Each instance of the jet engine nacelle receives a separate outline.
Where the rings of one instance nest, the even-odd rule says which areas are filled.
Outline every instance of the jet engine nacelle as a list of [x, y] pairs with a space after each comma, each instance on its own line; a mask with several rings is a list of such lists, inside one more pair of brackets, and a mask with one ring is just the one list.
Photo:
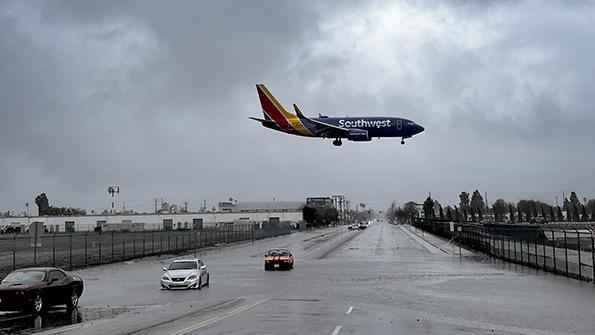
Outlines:
[[370, 141], [371, 139], [368, 134], [368, 131], [364, 130], [357, 130], [353, 129], [355, 130], [350, 130], [348, 134], [347, 139], [351, 141]]

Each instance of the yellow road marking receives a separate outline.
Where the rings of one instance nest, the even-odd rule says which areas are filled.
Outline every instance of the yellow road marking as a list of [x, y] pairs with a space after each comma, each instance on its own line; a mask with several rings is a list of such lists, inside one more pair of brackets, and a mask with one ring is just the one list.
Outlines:
[[263, 303], [269, 299], [267, 298], [250, 305], [245, 305], [220, 316], [216, 316], [206, 320], [200, 322], [196, 324], [180, 330], [170, 335], [183, 335], [209, 325], [216, 322], [232, 316], [247, 310]]

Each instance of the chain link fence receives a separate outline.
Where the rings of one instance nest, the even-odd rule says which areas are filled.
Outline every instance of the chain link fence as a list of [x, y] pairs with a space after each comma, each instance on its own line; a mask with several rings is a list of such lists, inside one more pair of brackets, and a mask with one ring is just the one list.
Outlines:
[[595, 225], [582, 223], [546, 224], [489, 224], [453, 223], [454, 231], [451, 231], [451, 222], [432, 219], [413, 218], [411, 224], [413, 226], [434, 234], [454, 241], [497, 258], [574, 278], [595, 283], [595, 240], [594, 233]]
[[0, 235], [0, 279], [14, 269], [36, 266], [50, 266], [68, 269], [124, 261], [136, 258], [154, 255], [185, 252], [236, 242], [253, 240], [288, 234], [292, 231], [289, 222], [264, 222], [247, 224], [222, 224], [218, 226], [195, 230], [150, 230], [126, 232], [119, 232], [115, 231], [103, 232], [51, 233], [38, 237], [37, 241], [26, 233], [8, 234]]

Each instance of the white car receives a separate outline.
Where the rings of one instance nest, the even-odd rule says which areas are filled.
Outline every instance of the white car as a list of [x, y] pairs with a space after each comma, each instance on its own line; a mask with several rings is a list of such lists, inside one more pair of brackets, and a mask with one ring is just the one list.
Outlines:
[[175, 288], [192, 289], [196, 289], [200, 290], [203, 286], [209, 286], [209, 274], [203, 262], [199, 259], [191, 259], [189, 260], [174, 260], [167, 268], [163, 268], [164, 272], [161, 277], [161, 289], [171, 289]]

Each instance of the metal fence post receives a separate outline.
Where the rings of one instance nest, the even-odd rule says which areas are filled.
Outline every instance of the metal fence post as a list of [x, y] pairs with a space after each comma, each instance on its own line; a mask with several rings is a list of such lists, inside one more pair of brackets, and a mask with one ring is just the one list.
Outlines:
[[537, 237], [534, 237], [534, 242], [533, 240], [534, 245], [535, 257], [535, 264], [537, 268], [539, 267], [538, 262], [538, 254], [537, 241]]
[[122, 236], [122, 260], [125, 260], [125, 240], [126, 240], [124, 236]]
[[553, 256], [553, 260], [554, 272], [557, 272], [557, 268], [556, 251], [556, 244], [555, 234], [553, 230], [551, 228], [550, 231], [552, 232], [553, 248], [552, 246]]
[[578, 259], [579, 277], [580, 280], [582, 276], [581, 261], [581, 256], [580, 239], [580, 235], [579, 231], [575, 228], [574, 229], [577, 235], [577, 241]]
[[516, 264], [517, 261], [517, 249], [516, 251], [517, 247], [516, 249], [517, 245], [517, 241], [515, 237], [513, 244], [514, 242], [513, 246], [514, 250], [514, 260]]
[[88, 248], [87, 244], [88, 238], [88, 232], [85, 232], [85, 236], [84, 240], [85, 244], [85, 265], [88, 265]]
[[55, 268], [55, 243], [56, 231], [52, 237], [53, 238], [52, 253], [52, 263]]
[[520, 251], [520, 263], [523, 264], [523, 245], [522, 240], [519, 241]]
[[19, 234], [19, 232], [18, 231], [15, 235], [15, 237], [13, 239], [13, 271], [16, 270], [16, 240]]
[[101, 229], [98, 233], [99, 239], [99, 263], [101, 263], [102, 259], [102, 232]]
[[133, 241], [133, 257], [132, 255], [133, 259], [136, 255], [135, 249], [136, 243], [136, 238], [135, 234], [136, 236], [134, 229], [132, 233]]
[[568, 276], [568, 258], [567, 241], [566, 231], [565, 229], [563, 230], [564, 234], [564, 239], [565, 257], [565, 263], [566, 276]]
[[146, 236], [146, 232], [143, 227], [143, 235], [142, 233], [143, 237], [143, 256], [147, 255], [146, 254], [145, 243]]
[[69, 255], [70, 269], [72, 269], [72, 233], [69, 233]]
[[113, 263], [114, 259], [114, 231], [111, 231], [111, 260]]
[[547, 269], [547, 265], [546, 260], [547, 259], [546, 254], [546, 250], [545, 243], [546, 241], [545, 236], [545, 232], [542, 230], [544, 238], [542, 241], [543, 259], [543, 269]]
[[593, 235], [593, 231], [590, 229], [589, 229], [591, 236], [591, 244], [592, 262], [592, 272], [593, 282], [595, 285], [595, 240]]
[[152, 247], [152, 255], [154, 252], [154, 230], [151, 231]]

